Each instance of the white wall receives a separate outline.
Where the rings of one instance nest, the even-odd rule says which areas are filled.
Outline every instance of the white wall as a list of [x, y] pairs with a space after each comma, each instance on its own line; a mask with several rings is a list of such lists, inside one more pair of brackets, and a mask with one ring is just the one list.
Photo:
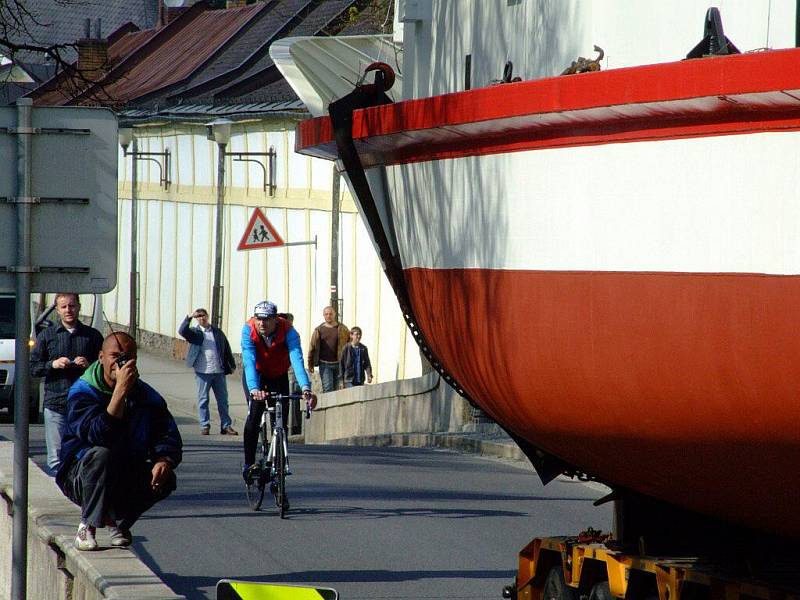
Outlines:
[[[268, 297], [278, 304], [279, 310], [293, 313], [305, 352], [312, 329], [322, 321], [321, 314], [330, 297], [331, 163], [294, 154], [294, 122], [251, 122], [235, 126], [228, 151], [262, 152], [273, 145], [277, 152], [275, 197], [264, 192], [262, 170], [256, 165], [227, 160], [223, 265], [223, 325], [235, 353], [240, 350], [240, 329], [256, 302]], [[168, 147], [172, 153], [171, 184], [167, 191], [158, 185], [158, 167], [150, 162], [138, 161], [138, 200], [140, 291], [139, 328], [174, 338], [181, 318], [200, 305], [210, 310], [214, 262], [217, 149], [200, 126], [181, 125], [174, 128], [161, 127], [137, 128], [140, 151], [161, 151]], [[349, 197], [344, 197], [341, 212], [339, 297], [343, 300], [342, 323], [361, 326], [365, 343], [369, 348], [378, 382], [421, 375], [419, 352], [405, 325], [393, 293], [381, 270], [368, 235]], [[110, 320], [127, 325], [129, 316], [131, 158], [120, 155], [119, 277], [117, 287], [103, 299]], [[286, 242], [318, 240], [316, 248], [312, 245], [242, 252], [236, 250], [255, 206], [261, 209]]]

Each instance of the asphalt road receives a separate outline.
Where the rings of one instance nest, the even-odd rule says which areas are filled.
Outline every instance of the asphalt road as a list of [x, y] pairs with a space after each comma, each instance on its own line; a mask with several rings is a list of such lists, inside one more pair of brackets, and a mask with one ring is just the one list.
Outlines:
[[[240, 476], [241, 438], [199, 435], [193, 417], [178, 414], [185, 445], [184, 461], [179, 470], [179, 490], [144, 516], [134, 527], [134, 551], [175, 591], [192, 599], [214, 598], [216, 581], [223, 578], [282, 583], [316, 584], [337, 589], [342, 600], [396, 598], [499, 598], [503, 586], [513, 580], [518, 551], [536, 535], [574, 534], [588, 526], [609, 529], [611, 521], [609, 506], [594, 508], [591, 502], [602, 494], [580, 483], [556, 481], [543, 488], [531, 470], [495, 460], [442, 451], [401, 448], [358, 448], [335, 446], [291, 446], [290, 457], [293, 473], [287, 483], [292, 509], [284, 521], [266, 500], [262, 512], [252, 512], [247, 505]], [[42, 426], [31, 429], [31, 452], [39, 463], [44, 457]], [[1, 425], [0, 436], [13, 438], [13, 426]]]

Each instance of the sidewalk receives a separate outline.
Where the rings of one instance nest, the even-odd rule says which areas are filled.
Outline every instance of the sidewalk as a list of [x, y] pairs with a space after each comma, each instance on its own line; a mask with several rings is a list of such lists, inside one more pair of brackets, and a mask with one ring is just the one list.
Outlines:
[[[523, 463], [531, 468], [528, 460], [512, 440], [497, 426], [478, 426], [476, 431], [454, 432], [399, 433], [356, 437], [332, 441], [330, 444], [360, 446], [402, 446], [444, 448], [464, 453], [475, 454]], [[140, 350], [138, 356], [138, 366], [143, 380], [154, 387], [166, 400], [170, 409], [175, 416], [197, 419], [195, 378], [193, 371], [180, 361], [145, 352]], [[229, 410], [234, 426], [241, 435], [247, 415], [247, 409], [241, 379], [241, 372], [237, 370], [233, 375], [228, 376]], [[214, 398], [209, 403], [212, 421], [211, 436], [219, 435], [219, 421]], [[302, 442], [302, 436], [293, 436], [292, 442]]]
[[[190, 417], [197, 423], [197, 394], [194, 371], [183, 362], [140, 350], [138, 351], [137, 365], [142, 379], [157, 390], [166, 400], [170, 410], [175, 416]], [[241, 373], [238, 369], [234, 374], [227, 377], [227, 383], [229, 398], [229, 411], [234, 426], [241, 434], [247, 414], [247, 409], [241, 379]], [[219, 435], [220, 424], [213, 392], [209, 401], [209, 408], [211, 416], [211, 434]], [[199, 434], [199, 423], [196, 428]]]

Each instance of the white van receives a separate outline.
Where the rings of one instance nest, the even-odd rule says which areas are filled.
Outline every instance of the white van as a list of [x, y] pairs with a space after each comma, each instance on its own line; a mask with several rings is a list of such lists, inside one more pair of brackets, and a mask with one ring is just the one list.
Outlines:
[[[16, 300], [14, 295], [0, 294], [0, 411], [7, 410], [8, 420], [13, 422], [14, 412], [15, 353], [15, 314]], [[31, 378], [30, 411], [29, 422], [34, 423], [38, 422], [40, 413], [40, 383], [38, 379]]]

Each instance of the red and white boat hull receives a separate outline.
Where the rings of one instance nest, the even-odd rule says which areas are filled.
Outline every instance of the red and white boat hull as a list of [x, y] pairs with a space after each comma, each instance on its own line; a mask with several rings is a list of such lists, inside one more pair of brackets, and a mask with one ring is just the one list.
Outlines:
[[[355, 113], [351, 132], [363, 164], [386, 165], [385, 184], [377, 169], [371, 171], [371, 193], [387, 218], [414, 318], [440, 363], [493, 418], [522, 440], [608, 483], [699, 512], [758, 529], [785, 534], [800, 534], [800, 515], [794, 506], [800, 483], [800, 340], [796, 324], [800, 305], [800, 77], [785, 69], [800, 58], [800, 50], [771, 54], [693, 61], [502, 86], [366, 109]], [[319, 157], [332, 151], [328, 121], [317, 119], [300, 127], [298, 148]]]

